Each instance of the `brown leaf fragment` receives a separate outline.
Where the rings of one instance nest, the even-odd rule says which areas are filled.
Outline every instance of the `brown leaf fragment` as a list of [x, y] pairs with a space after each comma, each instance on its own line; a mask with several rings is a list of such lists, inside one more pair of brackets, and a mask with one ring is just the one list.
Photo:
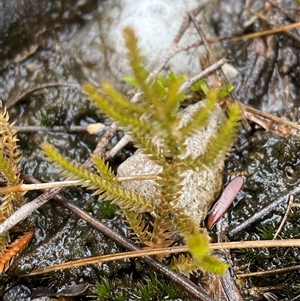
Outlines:
[[226, 211], [232, 203], [234, 200], [236, 196], [241, 189], [244, 183], [244, 178], [241, 176], [234, 178], [227, 186], [223, 191], [222, 195], [221, 196], [209, 212], [208, 214], [207, 223], [207, 229], [210, 230], [214, 225]]

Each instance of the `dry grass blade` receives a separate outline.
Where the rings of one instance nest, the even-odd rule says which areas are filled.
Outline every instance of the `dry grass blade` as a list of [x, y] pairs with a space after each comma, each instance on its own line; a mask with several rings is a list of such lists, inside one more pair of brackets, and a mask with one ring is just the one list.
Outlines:
[[294, 195], [290, 195], [289, 200], [288, 207], [282, 220], [275, 234], [274, 235], [273, 239], [276, 239], [284, 226], [287, 220], [289, 214], [292, 208], [292, 207], [294, 200]]
[[[179, 253], [184, 252], [188, 252], [188, 248], [185, 246], [178, 247], [170, 247], [166, 248], [146, 249], [113, 254], [104, 255], [93, 257], [81, 259], [75, 261], [63, 263], [39, 270], [34, 271], [31, 273], [23, 276], [32, 276], [64, 269], [68, 269], [73, 267], [77, 267], [90, 264], [101, 263], [110, 261], [121, 260], [127, 258], [141, 257], [146, 256], [153, 255]], [[287, 239], [285, 240], [245, 241], [239, 242], [226, 242], [210, 244], [210, 248], [214, 250], [221, 249], [242, 249], [249, 248], [286, 247], [300, 247], [300, 239]]]
[[249, 273], [237, 274], [237, 277], [241, 278], [252, 277], [262, 277], [271, 275], [281, 273], [286, 273], [291, 272], [296, 270], [300, 270], [300, 265], [296, 265], [296, 266], [287, 267], [283, 268], [269, 270], [256, 272]]
[[17, 131], [20, 133], [30, 133], [34, 132], [41, 133], [48, 132], [79, 133], [85, 132], [89, 134], [94, 134], [102, 132], [105, 128], [105, 125], [101, 123], [92, 123], [86, 126], [72, 126], [68, 127], [64, 126], [55, 126], [51, 127], [41, 126], [13, 126], [12, 129]]
[[[4, 193], [18, 192], [22, 192], [36, 190], [41, 190], [54, 188], [58, 187], [62, 187], [79, 186], [83, 184], [83, 180], [71, 180], [67, 181], [50, 182], [48, 183], [30, 184], [20, 184], [15, 186], [1, 187], [0, 188], [0, 193], [6, 194]], [[153, 180], [157, 179], [158, 176], [154, 174], [151, 174], [147, 175], [139, 175], [135, 176], [119, 177], [117, 179], [118, 182], [139, 181], [149, 180]]]
[[242, 37], [238, 37], [232, 38], [232, 40], [233, 42], [245, 39], [251, 39], [268, 35], [270, 35], [287, 31], [291, 29], [300, 27], [300, 22], [296, 22], [298, 23], [295, 23], [280, 27], [273, 29], [260, 32], [257, 32], [241, 36]]

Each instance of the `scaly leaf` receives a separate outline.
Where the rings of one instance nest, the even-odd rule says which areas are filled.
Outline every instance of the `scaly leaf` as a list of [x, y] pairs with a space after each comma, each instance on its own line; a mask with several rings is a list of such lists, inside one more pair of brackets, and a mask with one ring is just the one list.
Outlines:
[[103, 199], [112, 199], [114, 203], [120, 206], [120, 208], [125, 210], [130, 209], [138, 213], [147, 212], [152, 212], [153, 209], [149, 202], [142, 196], [132, 191], [127, 190], [122, 186], [118, 183], [106, 180], [84, 168], [79, 165], [75, 164], [68, 160], [56, 151], [54, 147], [47, 143], [45, 143], [42, 147], [43, 152], [45, 153], [47, 157], [53, 161], [58, 167], [62, 168], [65, 175], [69, 175], [76, 179], [82, 179], [82, 185], [87, 188], [96, 190], [93, 194], [102, 194]]

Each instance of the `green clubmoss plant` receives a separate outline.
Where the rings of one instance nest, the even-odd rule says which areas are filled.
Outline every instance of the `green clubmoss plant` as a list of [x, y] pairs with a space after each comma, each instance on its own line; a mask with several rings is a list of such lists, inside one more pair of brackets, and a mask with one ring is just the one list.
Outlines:
[[[21, 158], [21, 153], [17, 143], [18, 139], [16, 135], [16, 131], [11, 128], [13, 124], [9, 124], [9, 116], [5, 107], [2, 107], [2, 103], [0, 100], [0, 176], [7, 186], [14, 186], [22, 183], [20, 176], [20, 171], [18, 164]], [[25, 202], [24, 193], [20, 192], [11, 192], [0, 196], [0, 224], [4, 221], [17, 209]], [[5, 233], [0, 236], [0, 273], [9, 267], [9, 261], [10, 257], [6, 255], [4, 257], [9, 241], [9, 233]], [[1, 267], [3, 263], [6, 267]]]
[[[94, 163], [97, 173], [89, 171], [70, 161], [61, 155], [49, 144], [45, 144], [42, 148], [47, 157], [63, 170], [64, 174], [82, 181], [82, 186], [95, 190], [94, 195], [100, 195], [102, 200], [112, 200], [112, 203], [117, 204], [125, 217], [130, 227], [144, 246], [153, 248], [170, 246], [173, 242], [173, 233], [178, 232], [183, 236], [192, 256], [190, 268], [192, 270], [199, 268], [222, 275], [227, 266], [211, 255], [208, 245], [209, 237], [205, 229], [200, 228], [189, 216], [184, 213], [184, 209], [176, 207], [182, 188], [183, 172], [188, 169], [208, 168], [221, 158], [225, 159], [225, 155], [231, 146], [236, 133], [240, 112], [237, 104], [228, 105], [227, 115], [217, 134], [213, 136], [204, 154], [194, 158], [189, 157], [181, 159], [186, 149], [185, 140], [205, 125], [212, 110], [218, 99], [219, 90], [207, 90], [205, 102], [206, 106], [195, 113], [189, 122], [178, 129], [180, 118], [177, 114], [186, 95], [179, 89], [185, 80], [185, 76], [175, 76], [172, 72], [168, 77], [149, 80], [149, 72], [143, 67], [143, 63], [138, 46], [138, 41], [131, 28], [124, 29], [125, 44], [128, 50], [128, 58], [134, 74], [134, 83], [142, 93], [140, 101], [136, 103], [131, 102], [108, 82], [103, 83], [100, 91], [91, 84], [84, 85], [84, 91], [99, 109], [129, 132], [137, 147], [163, 168], [156, 181], [156, 193], [150, 201], [133, 191], [127, 190], [120, 184], [110, 168], [100, 156], [93, 156]], [[151, 213], [153, 221], [149, 226], [144, 219], [144, 213]], [[159, 146], [151, 139], [155, 138], [162, 142]]]

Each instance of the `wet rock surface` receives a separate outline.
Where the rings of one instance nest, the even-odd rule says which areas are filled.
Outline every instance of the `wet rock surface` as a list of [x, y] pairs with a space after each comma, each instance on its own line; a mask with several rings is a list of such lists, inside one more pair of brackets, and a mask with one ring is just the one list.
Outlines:
[[[124, 92], [131, 87], [124, 84], [123, 77], [131, 74], [131, 69], [126, 58], [126, 50], [124, 46], [123, 29], [129, 26], [135, 30], [139, 43], [139, 48], [144, 59], [145, 66], [149, 70], [154, 70], [159, 64], [162, 58], [168, 51], [185, 17], [186, 9], [195, 9], [200, 2], [195, 0], [183, 1], [165, 1], [156, 0], [154, 1], [146, 0], [137, 3], [128, 0], [113, 2], [107, 6], [102, 13], [89, 23], [71, 39], [70, 43], [66, 46], [71, 56], [75, 58], [81, 65], [88, 79], [98, 86], [102, 81], [108, 80], [116, 83], [117, 87]], [[201, 69], [199, 58], [201, 54], [206, 53], [204, 46], [191, 48], [176, 54], [165, 64], [164, 69], [166, 72], [171, 70], [178, 74], [185, 74], [188, 76], [195, 76]], [[208, 37], [212, 36], [212, 28], [210, 25], [210, 14], [215, 1], [209, 1], [211, 2], [197, 17], [197, 21], [201, 20], [201, 25], [203, 30]], [[184, 48], [198, 41], [199, 36], [194, 26], [190, 26], [181, 39], [178, 47]], [[212, 46], [217, 56], [222, 53], [221, 44], [216, 44]]]
[[[75, 82], [81, 84], [87, 81], [88, 74], [94, 82], [98, 81], [99, 71], [99, 53], [94, 53], [92, 49], [82, 47], [79, 54], [78, 44], [72, 44], [72, 36], [79, 35], [89, 37], [92, 44], [97, 46], [98, 40], [94, 43], [96, 29], [89, 28], [88, 22], [99, 29], [99, 23], [90, 21], [99, 14], [108, 1], [75, 1], [26, 1], [7, 1], [0, 3], [1, 28], [0, 45], [0, 98], [8, 104], [19, 93], [32, 86], [51, 81]], [[229, 57], [240, 73], [235, 80], [235, 93], [241, 101], [275, 114], [287, 117], [295, 121], [299, 120], [300, 54], [299, 42], [286, 34], [282, 33], [273, 36], [233, 43], [228, 41], [222, 42]], [[236, 174], [245, 173], [246, 183], [242, 192], [238, 197], [229, 215], [232, 228], [261, 208], [299, 184], [299, 143], [294, 139], [285, 139], [270, 135], [254, 135], [250, 133], [240, 136], [240, 142], [250, 140], [250, 144], [239, 154], [230, 154], [226, 168], [228, 174], [225, 183]], [[67, 258], [102, 254], [100, 253], [119, 249], [89, 227], [80, 225], [68, 213], [50, 203], [41, 208], [29, 218], [27, 225], [37, 228], [35, 238], [24, 255], [11, 271], [11, 276], [31, 270], [44, 260], [49, 264], [65, 261]], [[17, 121], [17, 125], [84, 125], [95, 122], [108, 122], [96, 113], [92, 106], [80, 92], [70, 88], [52, 88], [30, 94], [10, 110], [11, 121]], [[28, 134], [19, 134], [21, 148], [24, 156], [20, 164], [25, 172], [45, 182], [56, 180], [60, 177], [57, 170], [46, 162], [38, 147], [46, 141], [58, 148], [73, 160], [82, 163], [91, 153], [100, 137], [83, 134], [70, 134], [66, 133]], [[229, 34], [241, 29], [244, 21], [248, 21], [251, 15], [245, 6], [245, 1], [240, 0], [236, 1], [220, 1], [213, 14], [214, 26], [219, 34]], [[288, 257], [287, 265], [297, 264], [298, 252], [296, 247], [287, 251], [273, 252], [269, 251], [247, 253], [249, 261], [237, 254], [233, 259], [238, 263], [242, 262], [252, 270], [256, 267], [277, 267]], [[124, 266], [109, 266], [104, 270], [92, 267], [83, 268], [74, 272], [59, 274], [56, 284], [57, 291], [68, 284], [87, 280], [93, 282], [97, 277], [98, 273], [110, 275], [129, 268], [125, 261]], [[118, 217], [106, 218], [101, 214], [102, 210], [101, 204], [81, 189], [70, 189], [65, 195], [103, 221], [124, 234], [124, 229]], [[269, 12], [272, 25], [278, 26], [286, 22], [299, 22], [299, 7], [294, 0], [281, 1], [284, 10], [274, 8]], [[264, 227], [277, 226], [286, 207], [282, 205], [275, 213], [270, 215], [260, 223], [238, 234], [237, 239], [261, 239]], [[5, 300], [30, 300], [32, 292], [36, 287], [39, 280], [31, 282], [24, 281], [4, 295]], [[298, 237], [299, 216], [295, 209], [281, 237]], [[283, 283], [292, 287], [290, 280], [294, 277], [296, 283], [300, 281], [297, 275], [286, 274], [275, 278], [268, 278], [264, 286]], [[245, 30], [249, 32], [270, 29], [265, 21], [257, 20]], [[264, 7], [265, 1], [250, 1], [250, 7], [258, 11]], [[279, 298], [288, 296], [289, 300], [296, 297], [296, 292], [284, 295], [282, 289], [273, 291]], [[245, 291], [248, 295], [245, 300], [261, 300], [263, 293], [257, 295], [250, 291]], [[246, 287], [262, 286], [256, 278], [246, 283]], [[49, 286], [53, 278], [44, 281], [41, 285]], [[128, 156], [129, 151], [124, 151], [118, 158]], [[0, 279], [2, 287], [7, 278]], [[115, 136], [112, 143], [116, 143], [119, 137]], [[299, 38], [299, 29], [293, 31]], [[46, 256], [47, 245], [51, 251]], [[29, 200], [35, 196], [28, 193]], [[74, 244], [70, 242], [74, 236]]]
[[[274, 35], [232, 43], [228, 41], [224, 43], [228, 52], [228, 56], [239, 72], [239, 76], [234, 81], [236, 95], [242, 102], [253, 106], [267, 112], [282, 116], [282, 114], [289, 118], [295, 118], [294, 114], [299, 115], [300, 100], [298, 92], [300, 88], [300, 52], [299, 29], [290, 32], [296, 36], [292, 37], [286, 33], [281, 33]], [[295, 1], [281, 1], [280, 6], [265, 10], [266, 1], [250, 1], [248, 5], [249, 10], [245, 9], [245, 2], [241, 0], [239, 1], [219, 1], [219, 9], [215, 11], [213, 17], [215, 25], [219, 34], [231, 34], [243, 30], [243, 24], [247, 23], [250, 25], [245, 28], [246, 32], [253, 32], [267, 30], [285, 25], [288, 19], [290, 23], [300, 21], [299, 7]], [[253, 23], [249, 22], [252, 16], [250, 9], [260, 12], [267, 20], [255, 19]]]
[[[257, 132], [255, 136], [248, 139], [249, 144], [241, 153], [234, 156], [227, 162], [227, 171], [234, 177], [235, 174], [245, 174], [246, 180], [243, 191], [237, 198], [234, 205], [234, 209], [230, 213], [230, 228], [232, 229], [243, 221], [252, 216], [254, 213], [263, 208], [269, 203], [287, 194], [293, 187], [297, 187], [300, 182], [300, 141], [296, 138], [282, 138], [270, 133]], [[282, 213], [286, 210], [286, 199], [277, 209], [276, 213], [271, 213], [268, 218], [262, 220], [262, 225], [272, 222], [274, 225], [280, 222]], [[252, 235], [258, 225], [254, 224], [252, 229], [247, 229], [240, 234], [244, 237], [247, 232], [247, 237]]]
[[[272, 239], [279, 228], [287, 209], [290, 198], [289, 194], [294, 188], [299, 187], [300, 179], [299, 175], [300, 169], [300, 146], [299, 139], [295, 137], [287, 138], [281, 138], [273, 134], [258, 131], [251, 138], [247, 135], [240, 136], [242, 146], [245, 138], [249, 143], [244, 146], [241, 152], [230, 155], [225, 169], [228, 173], [227, 180], [234, 178], [238, 173], [245, 176], [245, 184], [235, 201], [232, 208], [228, 213], [229, 231], [233, 230], [243, 222], [247, 220], [262, 209], [281, 198], [284, 200], [266, 215], [231, 237], [232, 241], [248, 240], [250, 241]], [[234, 269], [237, 274], [241, 274], [262, 271], [269, 271], [275, 269], [280, 269], [284, 266], [293, 266], [297, 264], [299, 256], [299, 248], [268, 248], [254, 249], [244, 250], [234, 250], [231, 255], [234, 262]], [[264, 296], [273, 295], [280, 299], [291, 300], [299, 295], [293, 285], [300, 282], [298, 272], [292, 272], [286, 273], [276, 273], [262, 277], [248, 277], [242, 288], [243, 296], [245, 301], [263, 300]], [[299, 207], [293, 207], [276, 239], [284, 239], [299, 238]], [[299, 204], [299, 194], [295, 194], [293, 202]]]
[[[9, 1], [3, 0], [0, 5], [0, 17], [1, 21], [0, 28], [1, 35], [0, 42], [0, 59], [12, 58], [17, 54], [20, 56], [27, 47], [31, 48], [34, 44], [39, 47], [44, 47], [44, 42], [49, 34], [53, 35], [52, 38], [65, 39], [75, 31], [82, 24], [92, 17], [95, 12], [101, 8], [100, 4], [95, 1], [67, 1], [55, 0], [51, 1], [43, 0], [39, 1], [31, 0], [13, 0]], [[68, 30], [64, 31], [66, 25], [69, 25]]]

